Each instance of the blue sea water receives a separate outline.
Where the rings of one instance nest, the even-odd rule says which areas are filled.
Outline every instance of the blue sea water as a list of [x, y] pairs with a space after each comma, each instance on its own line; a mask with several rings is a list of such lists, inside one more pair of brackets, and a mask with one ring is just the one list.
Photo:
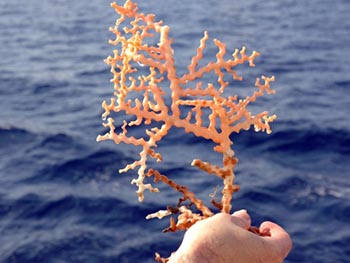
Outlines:
[[[138, 203], [134, 185], [130, 185], [134, 172], [119, 175], [118, 170], [137, 158], [139, 149], [110, 142], [95, 143], [96, 135], [103, 134], [101, 101], [112, 96], [109, 68], [101, 61], [113, 52], [107, 41], [113, 37], [108, 31], [117, 17], [108, 1], [28, 0], [24, 3], [0, 0], [0, 262], [13, 263], [63, 263], [154, 262], [153, 256], [156, 251], [167, 257], [180, 243], [183, 233], [163, 234], [161, 230], [168, 225], [167, 220], [144, 220], [147, 214], [177, 202], [177, 194], [164, 187], [159, 194], [147, 194], [143, 203]], [[234, 209], [247, 208], [256, 226], [264, 220], [272, 220], [282, 225], [290, 234], [294, 243], [293, 250], [284, 262], [350, 262], [350, 27], [350, 4], [348, 0], [273, 1], [200, 0], [193, 1], [150, 0], [137, 2], [144, 13], [153, 12], [170, 27], [178, 70], [186, 68], [205, 30], [209, 32], [210, 37], [224, 41], [231, 52], [245, 44], [250, 51], [257, 50], [262, 54], [256, 61], [256, 69], [247, 73], [253, 84], [256, 74], [275, 75], [277, 94], [265, 98], [256, 104], [256, 110], [267, 110], [278, 115], [278, 120], [272, 124], [273, 134], [267, 135], [247, 131], [233, 137], [236, 156], [240, 159], [237, 168], [237, 183], [242, 187], [232, 201]], [[217, 182], [189, 166], [192, 159], [202, 156], [205, 160], [215, 162], [219, 157], [215, 155], [209, 142], [197, 139], [179, 130], [173, 130], [166, 139], [161, 150], [166, 159], [157, 168], [186, 184], [207, 202]], [[210, 49], [209, 55], [215, 56], [215, 49]]]

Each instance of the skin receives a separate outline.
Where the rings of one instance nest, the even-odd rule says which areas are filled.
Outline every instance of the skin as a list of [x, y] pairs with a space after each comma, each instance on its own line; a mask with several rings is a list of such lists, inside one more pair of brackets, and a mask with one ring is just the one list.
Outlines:
[[280, 226], [272, 222], [267, 221], [262, 223], [259, 228], [260, 233], [264, 233], [264, 236], [260, 236], [247, 231], [251, 225], [251, 218], [245, 210], [240, 210], [231, 215], [221, 213], [197, 223], [188, 230], [185, 235], [182, 243], [179, 248], [171, 257], [169, 263], [281, 263], [289, 253], [292, 247], [292, 241], [288, 233]]

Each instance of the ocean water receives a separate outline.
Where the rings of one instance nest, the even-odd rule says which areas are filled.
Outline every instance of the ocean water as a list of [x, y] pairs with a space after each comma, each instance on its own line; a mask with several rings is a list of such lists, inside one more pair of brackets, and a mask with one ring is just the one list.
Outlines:
[[[96, 135], [104, 133], [101, 117], [101, 102], [112, 95], [109, 68], [101, 61], [113, 52], [107, 41], [113, 36], [107, 31], [117, 17], [107, 1], [29, 0], [24, 3], [6, 0], [0, 0], [0, 263], [63, 263], [154, 262], [153, 255], [157, 251], [166, 256], [176, 249], [184, 233], [161, 233], [169, 221], [146, 220], [145, 215], [177, 202], [177, 194], [162, 186], [159, 194], [147, 194], [143, 203], [138, 203], [134, 185], [130, 185], [134, 172], [119, 175], [118, 170], [138, 157], [139, 149], [110, 142], [95, 143]], [[252, 109], [269, 111], [278, 115], [278, 120], [272, 124], [273, 133], [268, 135], [247, 131], [233, 137], [236, 156], [240, 159], [237, 168], [237, 182], [242, 188], [234, 197], [232, 204], [234, 209], [247, 208], [256, 226], [264, 220], [272, 220], [282, 225], [290, 234], [294, 243], [293, 250], [284, 262], [350, 262], [350, 19], [350, 4], [348, 0], [272, 1], [245, 0], [199, 1], [150, 0], [137, 2], [144, 13], [152, 12], [170, 26], [177, 67], [181, 71], [187, 67], [205, 29], [211, 37], [225, 42], [229, 52], [245, 44], [249, 51], [256, 50], [262, 54], [256, 61], [256, 69], [243, 71], [254, 84], [255, 77], [263, 74], [276, 76], [275, 88], [278, 94], [261, 99]], [[202, 156], [208, 161], [216, 162], [220, 156], [216, 156], [210, 143], [185, 134], [182, 130], [173, 130], [159, 147], [166, 159], [157, 168], [188, 186], [207, 202], [217, 182], [189, 166], [192, 159]], [[209, 49], [208, 56], [215, 56], [215, 49]]]

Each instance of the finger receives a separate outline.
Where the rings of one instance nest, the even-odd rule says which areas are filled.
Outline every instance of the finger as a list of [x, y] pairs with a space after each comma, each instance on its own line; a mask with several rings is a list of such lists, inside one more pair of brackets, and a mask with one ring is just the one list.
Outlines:
[[234, 212], [231, 216], [231, 221], [232, 221], [237, 225], [245, 229], [248, 229], [251, 225], [251, 219], [249, 215], [246, 210], [241, 210]]
[[261, 233], [262, 232], [265, 233], [269, 232], [270, 236], [268, 236], [264, 237], [264, 240], [269, 243], [270, 243], [271, 246], [275, 248], [276, 253], [278, 253], [281, 258], [285, 258], [288, 255], [292, 248], [292, 242], [291, 238], [287, 232], [280, 226], [272, 222], [266, 221], [261, 224], [259, 229]]

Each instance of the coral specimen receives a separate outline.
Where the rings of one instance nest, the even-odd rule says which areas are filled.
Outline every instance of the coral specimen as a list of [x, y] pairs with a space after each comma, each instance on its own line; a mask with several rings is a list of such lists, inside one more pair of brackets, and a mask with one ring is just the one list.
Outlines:
[[[271, 132], [270, 124], [277, 116], [269, 116], [266, 111], [253, 115], [246, 107], [264, 94], [273, 94], [274, 90], [270, 89], [270, 83], [274, 81], [274, 77], [263, 77], [256, 79], [255, 85], [257, 89], [253, 94], [242, 99], [229, 95], [230, 81], [225, 81], [229, 75], [232, 81], [243, 80], [234, 69], [237, 65], [246, 64], [254, 68], [254, 60], [260, 54], [255, 51], [248, 55], [245, 47], [235, 50], [231, 57], [227, 58], [225, 44], [214, 38], [214, 43], [217, 48], [216, 60], [203, 64], [202, 61], [208, 38], [206, 31], [185, 74], [179, 74], [175, 66], [174, 53], [169, 36], [169, 27], [156, 20], [154, 15], [139, 12], [137, 5], [130, 0], [127, 0], [123, 6], [112, 2], [112, 6], [120, 16], [111, 30], [117, 37], [109, 42], [115, 47], [113, 56], [109, 56], [105, 61], [112, 69], [114, 88], [114, 96], [108, 104], [105, 100], [102, 105], [104, 109], [103, 117], [107, 120], [103, 125], [110, 130], [104, 135], [98, 136], [97, 141], [111, 139], [117, 144], [124, 143], [142, 147], [139, 160], [127, 165], [120, 173], [138, 168], [138, 177], [131, 181], [138, 186], [137, 194], [140, 201], [144, 200], [144, 191], [159, 192], [151, 183], [145, 183], [146, 177], [153, 177], [155, 183], [162, 182], [184, 195], [176, 207], [170, 207], [147, 216], [147, 218], [162, 217], [176, 213], [178, 218], [171, 217], [170, 226], [166, 231], [186, 230], [197, 221], [212, 216], [213, 212], [185, 186], [179, 185], [154, 168], [148, 168], [147, 158], [155, 158], [158, 162], [162, 161], [162, 155], [156, 151], [157, 145], [171, 128], [181, 128], [186, 132], [213, 142], [216, 146], [214, 150], [222, 155], [222, 167], [197, 159], [193, 160], [192, 165], [210, 174], [214, 174], [222, 179], [223, 185], [221, 201], [213, 201], [214, 205], [219, 208], [221, 212], [230, 213], [232, 194], [240, 188], [235, 183], [234, 168], [238, 161], [234, 156], [230, 134], [253, 128], [257, 131]], [[122, 113], [134, 119], [123, 122], [120, 128], [115, 126], [115, 122], [111, 116], [112, 113]], [[128, 134], [128, 129], [133, 126], [144, 126], [150, 127], [145, 130], [145, 135], [137, 137]], [[204, 74], [214, 74], [217, 78], [215, 83], [205, 83], [202, 79]], [[184, 205], [185, 200], [195, 206], [196, 212], [192, 211], [188, 205]]]

